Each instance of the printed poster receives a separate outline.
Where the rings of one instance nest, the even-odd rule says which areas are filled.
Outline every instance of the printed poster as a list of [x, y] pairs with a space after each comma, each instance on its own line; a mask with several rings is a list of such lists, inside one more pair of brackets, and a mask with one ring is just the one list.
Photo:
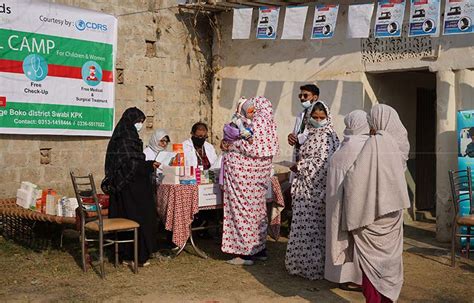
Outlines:
[[[465, 170], [469, 165], [474, 171], [474, 110], [457, 111], [457, 128], [458, 150], [458, 170]], [[460, 202], [459, 211], [461, 216], [469, 215], [470, 209], [469, 200]], [[466, 246], [466, 238], [462, 236], [461, 241], [462, 248]], [[463, 233], [467, 233], [467, 228], [463, 226], [459, 229]], [[472, 236], [470, 245], [474, 248], [474, 238]], [[471, 234], [474, 234], [474, 230], [471, 230]]]
[[17, 134], [80, 135], [92, 136], [111, 136], [114, 124], [114, 68], [117, 34], [117, 19], [113, 16], [101, 13], [47, 2], [8, 0], [0, 4], [4, 12], [0, 16], [0, 93], [0, 133]]
[[339, 5], [319, 4], [315, 6], [315, 11], [312, 29], [311, 39], [327, 39], [333, 37], [335, 31]]
[[411, 0], [410, 11], [409, 32], [409, 36], [436, 36], [439, 34], [440, 20], [440, 0]]
[[278, 22], [280, 9], [279, 7], [259, 7], [259, 16], [257, 28], [257, 39], [276, 39], [276, 35], [278, 26]]
[[375, 26], [375, 37], [379, 38], [390, 37], [400, 37], [401, 33], [404, 16], [405, 8], [405, 0], [379, 0], [378, 2]]
[[446, 35], [474, 33], [473, 19], [474, 21], [474, 0], [446, 0], [445, 12], [444, 17], [444, 30], [443, 34]]

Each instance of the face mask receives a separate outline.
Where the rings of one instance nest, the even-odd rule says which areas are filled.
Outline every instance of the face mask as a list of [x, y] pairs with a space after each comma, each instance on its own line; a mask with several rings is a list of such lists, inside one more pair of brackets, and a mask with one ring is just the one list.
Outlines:
[[328, 124], [328, 120], [326, 119], [319, 121], [317, 121], [311, 117], [309, 119], [309, 123], [310, 123], [312, 127], [317, 128], [323, 127], [327, 125]]
[[306, 100], [308, 101], [301, 102], [301, 106], [305, 109], [309, 109], [307, 108], [311, 107], [312, 104], [310, 100]]
[[193, 136], [192, 135], [192, 139], [191, 137], [194, 146], [200, 148], [203, 146], [206, 140], [205, 138], [200, 138]]
[[135, 123], [134, 125], [137, 130], [137, 132], [140, 132], [141, 128], [142, 130], [143, 124], [144, 123], [138, 122], [140, 123]]

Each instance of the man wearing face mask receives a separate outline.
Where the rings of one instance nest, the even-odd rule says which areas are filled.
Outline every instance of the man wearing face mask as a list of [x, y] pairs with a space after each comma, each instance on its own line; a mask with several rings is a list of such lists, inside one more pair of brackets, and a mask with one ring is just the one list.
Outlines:
[[[295, 123], [293, 132], [288, 135], [288, 143], [294, 147], [292, 160], [296, 163], [299, 159], [298, 158], [298, 151], [302, 144], [306, 141], [307, 137], [306, 126], [309, 119], [312, 105], [319, 99], [319, 95], [320, 91], [316, 85], [312, 84], [306, 84], [301, 86], [299, 96], [298, 94], [299, 101], [303, 109], [297, 117]], [[294, 176], [292, 173], [290, 177], [290, 182], [292, 182]]]
[[218, 158], [214, 147], [210, 143], [206, 142], [208, 135], [208, 128], [206, 124], [201, 122], [196, 122], [192, 127], [191, 134], [191, 138], [183, 142], [183, 149], [185, 156], [185, 166], [203, 166], [204, 169], [207, 170], [214, 167], [218, 162]]

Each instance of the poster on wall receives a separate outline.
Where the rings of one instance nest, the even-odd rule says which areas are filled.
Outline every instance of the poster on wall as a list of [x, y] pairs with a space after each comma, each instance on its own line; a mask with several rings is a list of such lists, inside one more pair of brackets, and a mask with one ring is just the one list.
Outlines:
[[[457, 128], [458, 150], [458, 170], [465, 170], [469, 165], [474, 171], [474, 110], [465, 110], [457, 112]], [[459, 211], [461, 216], [469, 215], [470, 209], [469, 200], [460, 202]], [[466, 238], [461, 238], [461, 243], [462, 247], [466, 247]], [[462, 233], [466, 233], [468, 229], [464, 226], [460, 228]], [[470, 244], [474, 246], [474, 237], [473, 237]], [[474, 229], [470, 232], [474, 235]]]
[[336, 25], [339, 6], [340, 5], [318, 4], [315, 7], [315, 11], [312, 29], [311, 39], [324, 39], [333, 38], [336, 26]]
[[401, 33], [404, 16], [405, 8], [405, 0], [378, 0], [375, 27], [375, 37], [379, 38], [390, 37], [400, 37]]
[[97, 12], [45, 2], [8, 0], [2, 2], [1, 7], [4, 12], [0, 17], [0, 133], [17, 134], [80, 135], [91, 136], [111, 136], [114, 124], [114, 64], [116, 51], [117, 29], [117, 19], [113, 16]]
[[436, 36], [439, 34], [440, 20], [440, 0], [411, 0], [410, 11], [409, 32], [409, 36]]
[[444, 29], [443, 34], [446, 35], [474, 33], [474, 27], [473, 23], [474, 17], [474, 0], [446, 0], [444, 20]]
[[276, 39], [280, 9], [279, 7], [259, 7], [259, 16], [257, 28], [257, 39]]

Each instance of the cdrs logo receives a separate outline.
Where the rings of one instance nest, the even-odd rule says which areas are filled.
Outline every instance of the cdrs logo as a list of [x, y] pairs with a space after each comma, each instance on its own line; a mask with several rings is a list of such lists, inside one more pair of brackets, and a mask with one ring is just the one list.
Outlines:
[[0, 5], [0, 13], [3, 14], [11, 14], [11, 7], [8, 6], [4, 3]]
[[107, 25], [103, 24], [86, 21], [79, 19], [81, 20], [77, 20], [75, 23], [76, 28], [80, 31], [83, 31], [87, 29], [89, 30], [102, 31], [104, 32], [107, 31]]
[[86, 22], [82, 20], [77, 20], [75, 23], [76, 28], [80, 31], [81, 31], [85, 30], [86, 26]]

